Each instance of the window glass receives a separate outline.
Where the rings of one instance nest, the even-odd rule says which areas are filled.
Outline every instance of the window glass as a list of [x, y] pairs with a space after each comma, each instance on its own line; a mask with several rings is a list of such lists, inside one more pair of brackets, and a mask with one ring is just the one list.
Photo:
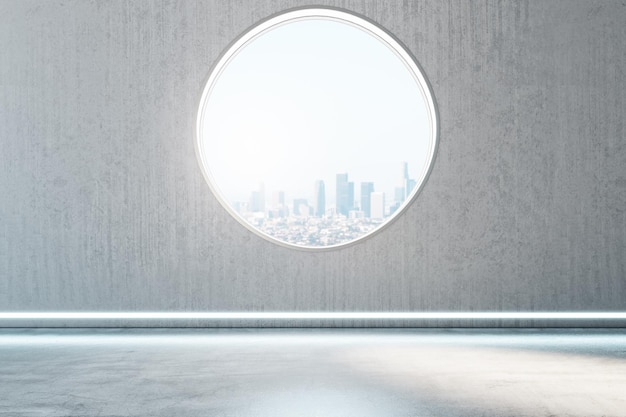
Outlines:
[[401, 212], [416, 195], [430, 170], [436, 146], [436, 114], [431, 93], [420, 69], [410, 54], [389, 34], [373, 23], [343, 11], [317, 8], [291, 11], [266, 20], [248, 31], [232, 44], [213, 68], [203, 92], [198, 113], [197, 138], [198, 156], [209, 185], [222, 203], [243, 225], [273, 242], [303, 248], [328, 248], [354, 242], [377, 230]]

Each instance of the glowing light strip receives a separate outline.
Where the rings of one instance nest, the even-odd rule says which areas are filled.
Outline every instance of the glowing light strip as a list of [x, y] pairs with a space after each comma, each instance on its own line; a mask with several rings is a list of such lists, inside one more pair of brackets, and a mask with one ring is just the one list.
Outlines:
[[0, 312], [0, 320], [146, 320], [573, 320], [626, 320], [626, 312]]

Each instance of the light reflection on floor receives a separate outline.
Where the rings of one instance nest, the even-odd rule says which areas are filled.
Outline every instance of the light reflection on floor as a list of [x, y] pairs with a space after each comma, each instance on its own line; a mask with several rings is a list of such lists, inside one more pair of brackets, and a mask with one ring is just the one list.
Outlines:
[[0, 416], [359, 416], [625, 416], [626, 410], [626, 330], [391, 330], [104, 330], [45, 330], [0, 329]]

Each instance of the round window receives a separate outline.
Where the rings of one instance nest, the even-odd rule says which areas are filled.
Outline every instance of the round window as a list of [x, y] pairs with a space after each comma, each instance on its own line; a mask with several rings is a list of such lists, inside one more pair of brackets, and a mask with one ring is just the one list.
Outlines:
[[400, 214], [417, 195], [429, 173], [437, 145], [437, 118], [433, 97], [422, 71], [410, 53], [390, 34], [369, 20], [341, 10], [326, 8], [304, 8], [286, 12], [267, 19], [247, 31], [229, 47], [214, 66], [202, 93], [197, 116], [196, 147], [202, 170], [212, 190], [222, 204], [241, 224], [270, 241], [292, 247], [318, 249], [337, 247], [355, 242], [379, 230]]

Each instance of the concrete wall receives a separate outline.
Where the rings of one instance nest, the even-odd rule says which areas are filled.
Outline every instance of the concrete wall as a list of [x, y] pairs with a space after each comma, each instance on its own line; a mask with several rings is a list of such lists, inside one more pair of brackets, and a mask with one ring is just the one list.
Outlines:
[[309, 253], [273, 245], [245, 229], [226, 212], [211, 193], [197, 164], [193, 141], [194, 119], [200, 93], [209, 68], [229, 42], [262, 17], [306, 3], [294, 0], [260, 1], [0, 1], [0, 11], [0, 310], [5, 311], [188, 311], [457, 311], [461, 310], [548, 311], [626, 310], [626, 7], [622, 1], [345, 1], [323, 1], [363, 14], [389, 29], [414, 53], [431, 82], [440, 112], [441, 135], [434, 169], [420, 196], [396, 222], [369, 240], [348, 248], [322, 253]]

